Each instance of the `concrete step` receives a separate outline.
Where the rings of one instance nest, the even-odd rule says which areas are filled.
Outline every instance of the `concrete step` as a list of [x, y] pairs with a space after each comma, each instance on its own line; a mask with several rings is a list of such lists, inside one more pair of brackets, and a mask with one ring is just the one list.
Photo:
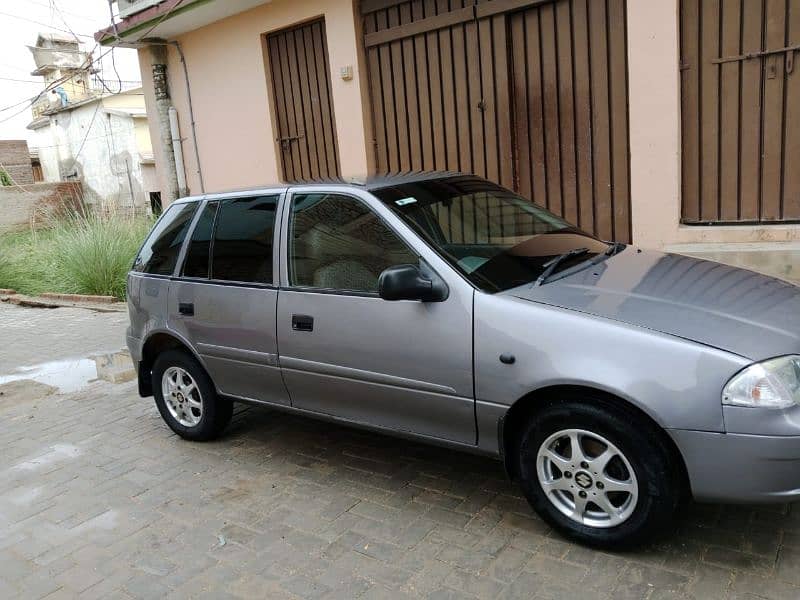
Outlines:
[[759, 272], [800, 285], [800, 242], [765, 242], [760, 243], [694, 244], [683, 244], [668, 246], [667, 251], [718, 262]]

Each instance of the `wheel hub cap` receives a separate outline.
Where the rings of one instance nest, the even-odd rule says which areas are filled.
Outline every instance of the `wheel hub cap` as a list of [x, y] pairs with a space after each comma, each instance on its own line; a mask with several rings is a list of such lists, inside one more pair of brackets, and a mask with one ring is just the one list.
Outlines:
[[603, 436], [589, 431], [577, 429], [565, 429], [552, 434], [541, 445], [537, 454], [537, 476], [539, 483], [547, 498], [560, 512], [574, 521], [583, 525], [600, 528], [614, 527], [624, 522], [634, 513], [638, 500], [638, 483], [631, 464], [621, 450]]
[[586, 489], [592, 487], [593, 482], [592, 478], [588, 473], [581, 471], [575, 475], [575, 481], [581, 488]]
[[184, 369], [180, 367], [170, 367], [164, 373], [162, 379], [162, 394], [168, 411], [175, 420], [185, 427], [194, 427], [199, 424], [203, 414], [203, 400], [196, 383], [190, 374]]

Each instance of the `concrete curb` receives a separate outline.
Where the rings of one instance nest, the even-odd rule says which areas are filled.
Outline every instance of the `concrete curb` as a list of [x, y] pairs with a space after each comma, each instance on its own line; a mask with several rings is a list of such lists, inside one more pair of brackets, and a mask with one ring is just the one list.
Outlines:
[[110, 353], [98, 354], [91, 357], [96, 362], [97, 375], [98, 379], [110, 382], [116, 384], [134, 380], [136, 377], [136, 373], [130, 353], [125, 349], [119, 351]]
[[40, 294], [40, 298], [46, 298], [52, 300], [57, 300], [80, 303], [84, 302], [93, 303], [113, 303], [118, 301], [115, 297], [111, 296], [91, 295], [56, 293], [47, 292]]
[[0, 289], [0, 302], [5, 302], [25, 307], [40, 308], [49, 308], [53, 309], [62, 307], [81, 308], [98, 312], [123, 312], [127, 310], [127, 305], [122, 302], [102, 302], [76, 301], [57, 299], [41, 296], [36, 297], [17, 294], [6, 294]]

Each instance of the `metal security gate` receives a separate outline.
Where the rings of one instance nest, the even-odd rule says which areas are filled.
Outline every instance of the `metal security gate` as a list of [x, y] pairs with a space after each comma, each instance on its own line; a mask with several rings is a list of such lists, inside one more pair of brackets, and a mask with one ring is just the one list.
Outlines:
[[800, 220], [800, 76], [800, 0], [681, 0], [682, 146], [682, 222], [691, 224], [788, 222]]
[[630, 241], [630, 201], [629, 180], [625, 0], [365, 0], [361, 1], [372, 105], [377, 169], [382, 173], [418, 170], [454, 170], [481, 175], [517, 191], [605, 239]]
[[320, 20], [271, 34], [266, 37], [271, 74], [277, 136], [282, 165], [282, 174], [285, 181], [307, 181], [322, 178], [331, 178], [339, 175], [337, 141], [331, 98], [329, 65], [324, 20]]

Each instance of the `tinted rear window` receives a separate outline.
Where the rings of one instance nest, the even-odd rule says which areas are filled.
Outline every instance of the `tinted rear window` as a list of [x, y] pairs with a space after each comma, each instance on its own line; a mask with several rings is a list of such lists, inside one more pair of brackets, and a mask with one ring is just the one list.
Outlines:
[[223, 200], [220, 204], [212, 249], [212, 268], [211, 277], [216, 280], [273, 284], [272, 254], [273, 250], [273, 237], [278, 195]]
[[193, 216], [198, 205], [195, 201], [190, 203], [174, 204], [168, 208], [149, 235], [134, 263], [133, 270], [152, 274], [165, 275], [171, 275], [175, 268], [180, 250]]

